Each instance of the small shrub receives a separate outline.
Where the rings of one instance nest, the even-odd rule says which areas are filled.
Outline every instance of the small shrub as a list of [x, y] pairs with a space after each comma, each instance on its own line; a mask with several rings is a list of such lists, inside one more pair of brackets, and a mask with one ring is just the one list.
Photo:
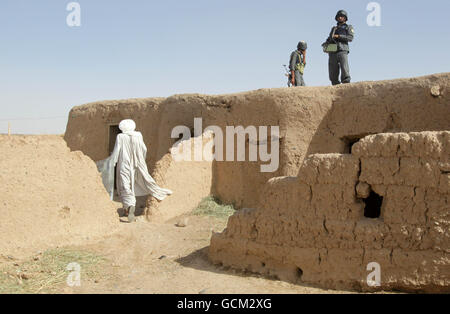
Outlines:
[[235, 213], [235, 208], [231, 205], [226, 205], [222, 204], [220, 200], [219, 200], [213, 196], [208, 196], [202, 200], [199, 204], [196, 209], [194, 209], [192, 213], [199, 216], [210, 216], [223, 219], [226, 219]]

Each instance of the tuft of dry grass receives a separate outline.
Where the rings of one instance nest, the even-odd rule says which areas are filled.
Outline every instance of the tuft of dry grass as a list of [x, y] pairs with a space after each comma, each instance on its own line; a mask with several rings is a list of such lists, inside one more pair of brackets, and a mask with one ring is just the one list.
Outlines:
[[222, 202], [218, 199], [213, 196], [208, 196], [201, 201], [197, 207], [193, 210], [192, 214], [199, 216], [210, 216], [222, 219], [227, 219], [236, 212], [233, 205], [228, 205], [222, 204]]
[[43, 253], [35, 256], [21, 263], [17, 263], [3, 266], [0, 270], [0, 294], [26, 294], [49, 293], [56, 293], [60, 292], [60, 288], [64, 285], [71, 271], [67, 270], [67, 266], [72, 263], [76, 263], [80, 265], [80, 269], [81, 279], [96, 280], [100, 275], [100, 265], [106, 261], [104, 258], [93, 253], [66, 248], [58, 248], [49, 250]]

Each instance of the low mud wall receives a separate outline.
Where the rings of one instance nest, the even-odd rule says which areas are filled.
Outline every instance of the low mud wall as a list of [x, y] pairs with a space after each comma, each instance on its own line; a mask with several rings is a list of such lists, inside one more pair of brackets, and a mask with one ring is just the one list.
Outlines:
[[157, 163], [167, 154], [177, 139], [170, 138], [173, 128], [180, 125], [186, 126], [194, 132], [194, 118], [201, 118], [203, 129], [210, 125], [218, 126], [225, 132], [226, 126], [279, 126], [280, 139], [279, 166], [276, 172], [266, 173], [260, 172], [261, 161], [254, 162], [248, 161], [236, 162], [218, 161], [213, 163], [211, 193], [228, 203], [232, 203], [239, 208], [256, 206], [265, 183], [272, 178], [282, 176], [296, 176], [304, 160], [308, 155], [318, 153], [349, 153], [352, 143], [367, 135], [388, 132], [412, 132], [450, 130], [450, 107], [449, 103], [450, 73], [445, 73], [418, 78], [373, 82], [364, 82], [332, 87], [311, 87], [266, 89], [236, 94], [212, 96], [200, 95], [177, 95], [167, 98], [149, 98], [112, 101], [103, 101], [75, 107], [71, 111], [64, 139], [72, 150], [80, 150], [96, 161], [106, 158], [109, 154], [111, 126], [118, 125], [122, 119], [130, 118], [136, 121], [138, 130], [142, 132], [148, 149], [147, 163], [152, 173], [158, 172]]
[[[289, 281], [315, 284], [328, 288], [365, 290], [363, 291], [399, 289], [409, 291], [450, 292], [450, 132], [380, 134], [369, 136], [353, 146], [352, 154], [319, 154], [308, 156], [297, 177], [283, 177], [270, 180], [262, 192], [259, 206], [254, 209], [243, 209], [230, 218], [225, 231], [212, 237], [209, 255], [212, 262], [235, 268], [273, 276]], [[370, 263], [377, 263], [380, 268], [380, 287], [368, 286], [367, 278], [370, 273], [367, 268]]]

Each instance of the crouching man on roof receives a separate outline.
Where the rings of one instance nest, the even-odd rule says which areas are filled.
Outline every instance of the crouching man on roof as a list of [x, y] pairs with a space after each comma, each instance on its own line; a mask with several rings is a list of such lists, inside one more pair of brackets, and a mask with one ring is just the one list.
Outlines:
[[109, 163], [112, 169], [117, 163], [117, 170], [116, 175], [117, 181], [118, 195], [120, 196], [123, 207], [128, 213], [128, 218], [129, 222], [133, 222], [135, 217], [136, 196], [140, 196], [151, 195], [161, 201], [173, 193], [171, 190], [159, 187], [148, 171], [146, 163], [146, 157], [147, 149], [140, 132], [135, 131], [136, 125], [133, 120], [123, 120], [119, 125], [119, 129], [123, 132], [117, 136], [114, 150], [109, 158]]

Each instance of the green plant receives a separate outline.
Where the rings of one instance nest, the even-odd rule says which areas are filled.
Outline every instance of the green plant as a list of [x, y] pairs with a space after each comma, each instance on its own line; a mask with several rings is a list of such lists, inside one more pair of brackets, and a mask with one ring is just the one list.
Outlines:
[[51, 293], [58, 292], [58, 287], [65, 283], [70, 272], [66, 268], [71, 263], [76, 263], [80, 265], [81, 269], [81, 278], [88, 278], [94, 280], [99, 277], [99, 265], [105, 261], [105, 259], [95, 254], [88, 252], [69, 249], [58, 248], [49, 250], [38, 256], [19, 264], [5, 266], [0, 269], [0, 294], [10, 294], [23, 293], [27, 294], [36, 293]]
[[227, 218], [235, 213], [235, 208], [231, 205], [225, 205], [218, 199], [213, 196], [208, 196], [202, 200], [199, 204], [196, 209], [192, 210], [194, 215], [203, 216], [210, 216], [218, 218]]

